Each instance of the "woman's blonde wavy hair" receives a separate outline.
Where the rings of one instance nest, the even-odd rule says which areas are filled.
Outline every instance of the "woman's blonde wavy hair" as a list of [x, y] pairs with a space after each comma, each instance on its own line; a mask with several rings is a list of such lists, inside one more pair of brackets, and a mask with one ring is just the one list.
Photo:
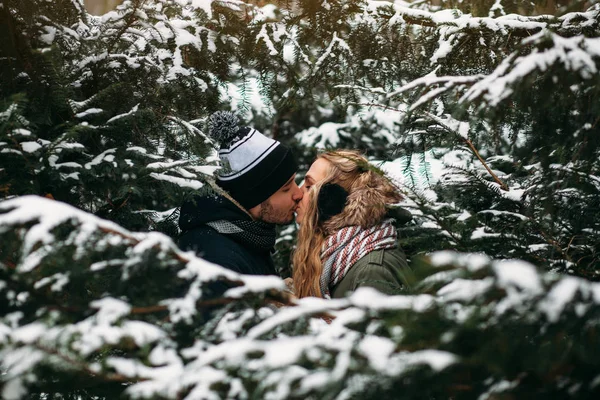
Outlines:
[[[320, 182], [315, 183], [305, 195], [310, 196], [302, 223], [299, 230], [296, 250], [293, 255], [293, 279], [296, 296], [300, 298], [310, 296], [323, 297], [319, 285], [322, 268], [321, 253], [323, 244], [326, 238], [343, 227], [359, 225], [363, 228], [369, 228], [382, 222], [387, 212], [386, 205], [398, 203], [402, 198], [397, 187], [379, 170], [369, 164], [367, 159], [358, 152], [353, 150], [338, 150], [322, 153], [316, 157], [329, 161], [328, 170], [324, 179]], [[324, 223], [318, 223], [317, 197], [321, 188], [325, 183], [335, 183], [344, 188], [349, 194], [344, 210]]]

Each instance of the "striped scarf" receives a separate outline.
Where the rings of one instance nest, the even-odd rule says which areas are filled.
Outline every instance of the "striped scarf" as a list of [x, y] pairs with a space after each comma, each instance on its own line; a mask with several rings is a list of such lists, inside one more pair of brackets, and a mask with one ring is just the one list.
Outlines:
[[351, 226], [343, 228], [327, 238], [322, 248], [321, 257], [323, 268], [320, 279], [320, 287], [323, 297], [330, 298], [330, 288], [333, 287], [341, 281], [353, 265], [361, 258], [372, 251], [397, 247], [397, 233], [395, 228], [392, 224], [393, 220], [387, 220], [380, 224], [368, 229], [364, 229], [359, 226]]

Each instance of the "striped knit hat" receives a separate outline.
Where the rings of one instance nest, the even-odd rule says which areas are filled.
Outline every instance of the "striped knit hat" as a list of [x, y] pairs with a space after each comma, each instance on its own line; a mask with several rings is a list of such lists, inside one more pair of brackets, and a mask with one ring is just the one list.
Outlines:
[[253, 208], [266, 200], [286, 183], [297, 171], [297, 164], [291, 153], [290, 149], [274, 139], [268, 138], [258, 131], [249, 127], [239, 127], [237, 118], [233, 113], [226, 111], [220, 111], [211, 115], [209, 119], [209, 136], [220, 143], [219, 156], [224, 166], [217, 175], [217, 184], [225, 190], [246, 209]]

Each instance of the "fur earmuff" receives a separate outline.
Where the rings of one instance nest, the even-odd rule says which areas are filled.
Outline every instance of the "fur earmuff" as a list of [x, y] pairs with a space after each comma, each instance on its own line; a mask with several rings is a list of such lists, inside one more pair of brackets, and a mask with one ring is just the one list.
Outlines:
[[333, 232], [347, 226], [360, 226], [364, 228], [368, 228], [376, 225], [382, 222], [385, 218], [388, 212], [387, 206], [393, 204], [398, 203], [402, 198], [397, 189], [386, 178], [371, 171], [361, 174], [360, 178], [355, 181], [350, 189], [346, 204], [342, 212], [332, 217], [322, 225], [326, 232]]
[[332, 218], [332, 217], [341, 213], [345, 207], [348, 196], [348, 192], [338, 184], [330, 183], [326, 183], [320, 188], [317, 199], [318, 222], [323, 223]]
[[346, 226], [359, 226], [366, 228], [373, 226], [381, 222], [386, 213], [385, 200], [384, 195], [375, 188], [366, 187], [355, 191], [350, 194], [347, 199], [346, 206], [342, 212], [332, 217], [325, 225], [326, 230], [330, 230], [334, 231]]

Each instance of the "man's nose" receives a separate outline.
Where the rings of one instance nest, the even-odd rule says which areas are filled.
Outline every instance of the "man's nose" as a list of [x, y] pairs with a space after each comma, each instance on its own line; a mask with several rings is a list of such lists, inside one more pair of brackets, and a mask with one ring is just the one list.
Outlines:
[[301, 189], [303, 188], [297, 187], [299, 186], [295, 184], [294, 191], [292, 197], [294, 201], [298, 202], [303, 199], [304, 191]]

